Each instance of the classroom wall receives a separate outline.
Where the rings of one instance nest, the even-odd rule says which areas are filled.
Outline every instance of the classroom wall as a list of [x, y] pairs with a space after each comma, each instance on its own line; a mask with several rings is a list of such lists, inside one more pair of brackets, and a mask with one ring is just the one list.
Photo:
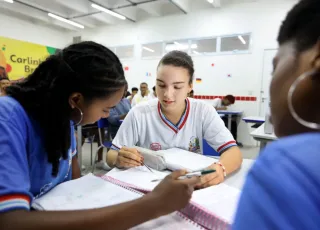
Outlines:
[[[164, 18], [156, 18], [129, 25], [114, 26], [84, 31], [80, 34], [83, 40], [93, 40], [108, 46], [130, 45], [135, 44], [135, 58], [128, 60], [122, 60], [123, 64], [130, 69], [125, 73], [130, 87], [134, 86], [138, 86], [140, 82], [148, 82], [151, 89], [155, 83], [156, 69], [159, 59], [142, 60], [140, 56], [141, 48], [141, 44], [150, 42], [183, 39], [183, 38], [204, 37], [235, 34], [240, 33], [252, 33], [252, 46], [249, 54], [228, 55], [216, 56], [193, 57], [196, 71], [195, 76], [203, 79], [201, 84], [194, 84], [195, 95], [223, 95], [231, 93], [237, 96], [243, 96], [256, 97], [256, 101], [238, 101], [233, 107], [244, 111], [244, 116], [259, 114], [259, 109], [263, 56], [264, 49], [277, 48], [276, 38], [281, 21], [285, 18], [287, 11], [298, 1], [294, 0], [260, 0], [255, 2], [251, 2], [226, 6], [219, 9], [209, 9], [184, 15], [169, 16]], [[246, 145], [254, 145], [255, 143], [249, 134], [251, 130], [249, 125], [240, 121], [238, 139]], [[146, 76], [147, 71], [152, 76]], [[211, 100], [206, 100], [209, 104]], [[210, 66], [213, 62], [214, 67]], [[231, 73], [231, 77], [227, 76]]]
[[2, 14], [0, 14], [1, 29], [0, 30], [0, 36], [25, 41], [42, 45], [49, 46], [56, 48], [62, 48], [69, 44], [71, 44], [72, 40], [72, 33], [47, 27], [47, 26], [43, 25], [39, 25]]

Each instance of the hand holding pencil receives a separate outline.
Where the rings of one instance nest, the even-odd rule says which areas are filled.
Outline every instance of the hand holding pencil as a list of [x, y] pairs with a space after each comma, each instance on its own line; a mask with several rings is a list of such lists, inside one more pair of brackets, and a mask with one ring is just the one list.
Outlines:
[[119, 150], [118, 155], [116, 162], [116, 167], [121, 168], [130, 168], [144, 165], [143, 160], [144, 162], [144, 160], [143, 156], [139, 153], [137, 149], [133, 148], [123, 147]]

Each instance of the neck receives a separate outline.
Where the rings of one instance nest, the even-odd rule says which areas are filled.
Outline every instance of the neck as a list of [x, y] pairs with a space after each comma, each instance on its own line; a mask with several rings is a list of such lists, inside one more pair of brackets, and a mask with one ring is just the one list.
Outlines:
[[179, 121], [181, 117], [185, 111], [186, 107], [186, 103], [183, 103], [178, 109], [177, 107], [174, 111], [170, 111], [162, 110], [162, 112], [166, 117], [168, 120], [174, 124], [177, 124]]

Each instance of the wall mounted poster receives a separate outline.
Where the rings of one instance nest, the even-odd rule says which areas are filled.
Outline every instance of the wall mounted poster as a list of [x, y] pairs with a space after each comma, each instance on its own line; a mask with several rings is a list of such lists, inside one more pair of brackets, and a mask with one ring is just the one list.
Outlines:
[[18, 80], [26, 77], [33, 72], [36, 67], [50, 55], [55, 53], [57, 50], [56, 48], [40, 45], [28, 42], [21, 41], [13, 39], [2, 37], [0, 35], [0, 69], [6, 72], [10, 80]]

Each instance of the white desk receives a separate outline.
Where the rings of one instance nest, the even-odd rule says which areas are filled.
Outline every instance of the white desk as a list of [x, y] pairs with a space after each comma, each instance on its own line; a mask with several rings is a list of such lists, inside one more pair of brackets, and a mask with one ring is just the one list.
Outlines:
[[246, 177], [247, 174], [255, 161], [256, 160], [248, 159], [243, 159], [242, 167], [231, 175], [228, 176], [224, 183], [232, 187], [238, 188], [238, 189], [242, 190]]
[[230, 131], [231, 129], [231, 120], [233, 115], [236, 116], [241, 116], [243, 112], [241, 111], [233, 111], [223, 110], [219, 110], [217, 111], [219, 115], [224, 115], [228, 116], [228, 126], [227, 126]]
[[[246, 177], [246, 176], [253, 164], [254, 164], [255, 160], [249, 159], [243, 159], [243, 161], [240, 169], [229, 175], [227, 177], [223, 183], [224, 183], [232, 187], [242, 190]], [[219, 159], [219, 157], [212, 157], [215, 158]]]
[[265, 147], [267, 143], [278, 139], [277, 138], [274, 134], [266, 134], [264, 131], [264, 124], [249, 134], [254, 138], [254, 139], [260, 142], [260, 151]]
[[241, 119], [247, 123], [264, 123], [265, 121], [265, 117], [253, 116], [247, 116], [249, 117], [245, 117]]

